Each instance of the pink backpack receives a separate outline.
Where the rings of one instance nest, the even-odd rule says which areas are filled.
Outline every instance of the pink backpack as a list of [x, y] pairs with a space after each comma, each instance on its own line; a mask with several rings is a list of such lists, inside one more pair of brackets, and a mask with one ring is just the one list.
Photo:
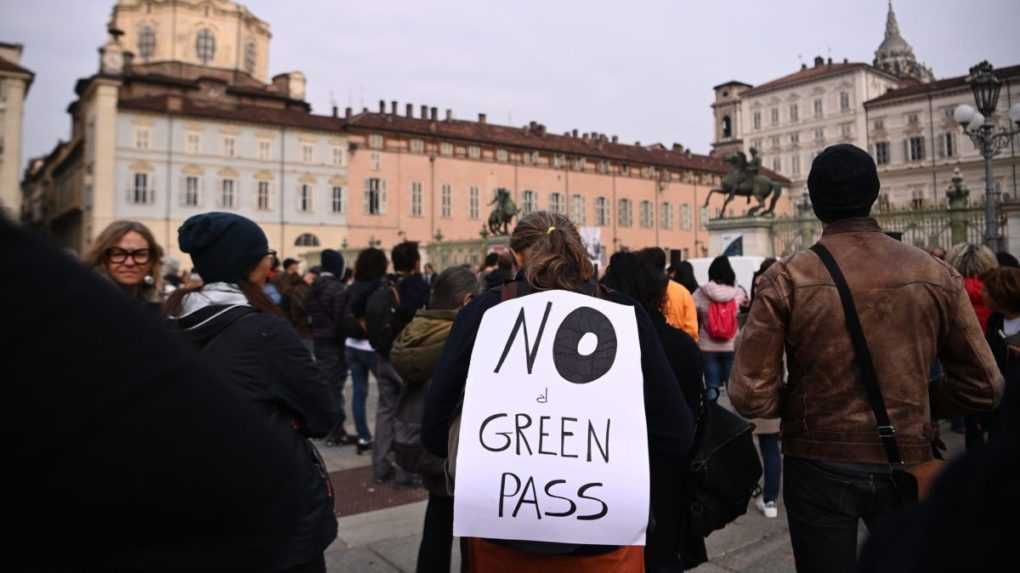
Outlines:
[[736, 299], [723, 302], [711, 301], [707, 315], [707, 320], [705, 326], [705, 331], [712, 339], [720, 341], [728, 341], [733, 339], [737, 334], [738, 329], [737, 318], [737, 308]]

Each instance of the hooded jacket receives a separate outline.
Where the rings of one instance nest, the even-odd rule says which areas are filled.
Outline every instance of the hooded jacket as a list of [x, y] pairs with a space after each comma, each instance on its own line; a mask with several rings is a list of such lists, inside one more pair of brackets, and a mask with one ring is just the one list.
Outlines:
[[308, 292], [306, 308], [310, 323], [311, 336], [314, 340], [331, 342], [342, 346], [344, 337], [342, 326], [342, 315], [348, 291], [340, 280], [331, 273], [323, 271], [314, 281]]
[[445, 481], [443, 469], [443, 459], [426, 451], [421, 441], [421, 430], [424, 413], [426, 392], [457, 314], [457, 310], [421, 310], [401, 332], [394, 344], [389, 358], [404, 384], [401, 392], [396, 415], [394, 446], [397, 462], [405, 470], [421, 474], [424, 483], [432, 495], [445, 495]]
[[746, 295], [741, 287], [715, 283], [710, 281], [699, 288], [694, 294], [694, 300], [697, 310], [700, 335], [698, 341], [700, 349], [705, 352], [734, 352], [736, 337], [727, 341], [714, 340], [705, 330], [705, 324], [707, 324], [709, 308], [712, 302], [727, 302], [735, 299], [738, 309], [745, 303]]
[[291, 443], [291, 463], [297, 472], [293, 478], [301, 483], [303, 514], [289, 542], [284, 562], [275, 564], [281, 569], [304, 563], [319, 556], [336, 536], [332, 489], [325, 466], [308, 437], [321, 437], [331, 430], [336, 420], [335, 400], [306, 348], [291, 325], [281, 317], [256, 311], [236, 286], [226, 283], [212, 283], [185, 297], [180, 315], [173, 320], [182, 333], [198, 348], [225, 382], [240, 390], [243, 396], [255, 404]]

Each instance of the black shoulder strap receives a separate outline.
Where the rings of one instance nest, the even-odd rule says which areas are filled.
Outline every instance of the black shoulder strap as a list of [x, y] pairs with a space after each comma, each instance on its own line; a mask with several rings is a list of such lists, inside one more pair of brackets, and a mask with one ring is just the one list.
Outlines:
[[890, 464], [899, 465], [903, 463], [895, 437], [896, 430], [889, 419], [879, 385], [876, 371], [850, 290], [844, 276], [832, 255], [823, 245], [817, 243], [810, 248], [821, 260], [832, 277], [840, 297], [859, 368], [862, 376], [867, 394], [878, 424], [877, 429]]

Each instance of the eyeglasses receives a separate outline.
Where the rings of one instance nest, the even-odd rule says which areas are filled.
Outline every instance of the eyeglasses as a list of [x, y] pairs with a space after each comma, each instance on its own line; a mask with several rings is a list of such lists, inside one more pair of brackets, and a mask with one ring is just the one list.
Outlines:
[[269, 250], [264, 256], [276, 258], [277, 254], [277, 251], [273, 250]]
[[139, 265], [148, 263], [150, 259], [150, 249], [141, 249], [130, 251], [118, 248], [111, 248], [107, 250], [106, 255], [108, 261], [117, 264], [124, 264], [129, 256], [134, 263]]

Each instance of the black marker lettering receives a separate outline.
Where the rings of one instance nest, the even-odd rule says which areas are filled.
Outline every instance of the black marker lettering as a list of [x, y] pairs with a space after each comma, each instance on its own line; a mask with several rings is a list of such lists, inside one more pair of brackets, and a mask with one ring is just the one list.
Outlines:
[[[517, 440], [516, 451], [516, 455], [521, 455], [521, 443], [523, 443], [527, 449], [529, 455], [533, 455], [532, 449], [531, 449], [523, 430], [531, 426], [532, 424], [532, 420], [528, 414], [519, 413], [515, 415], [516, 436]], [[521, 422], [522, 418], [526, 420], [526, 424], [522, 426]]]
[[578, 422], [576, 418], [569, 417], [561, 418], [561, 443], [560, 456], [567, 458], [577, 458], [578, 454], [567, 454], [565, 448], [566, 437], [575, 435], [572, 431], [566, 431], [566, 421]]
[[[530, 477], [526, 483], [512, 515], [515, 519], [520, 509], [523, 504], [532, 504], [535, 506], [536, 516], [539, 520], [542, 518], [537, 497], [537, 491], [535, 486], [533, 477]], [[530, 500], [526, 499], [529, 489], [531, 490], [532, 495]]]
[[[503, 518], [504, 499], [515, 496], [519, 491], [521, 483], [519, 478], [515, 474], [508, 472], [504, 472], [501, 477], [499, 508], [499, 517]], [[516, 482], [512, 493], [508, 495], [506, 493], [506, 484], [508, 475]]]
[[487, 450], [493, 452], [500, 452], [509, 448], [511, 443], [510, 432], [493, 432], [497, 435], [501, 435], [506, 439], [505, 444], [500, 447], [491, 447], [484, 441], [484, 433], [486, 428], [489, 423], [497, 418], [509, 416], [505, 413], [497, 413], [486, 418], [481, 425], [479, 431], [479, 436], [480, 444]]
[[609, 464], [609, 444], [610, 426], [611, 420], [607, 418], [606, 423], [604, 449], [602, 443], [599, 442], [595, 429], [590, 420], [588, 422], [588, 438], [587, 459], [588, 463], [592, 461], [592, 444], [594, 443], [598, 448], [605, 462]]
[[532, 369], [551, 308], [553, 302], [548, 302], [537, 334], [534, 346], [530, 346], [527, 328], [525, 318], [524, 309], [521, 307], [518, 317], [507, 341], [503, 352], [493, 373], [499, 373], [500, 369], [504, 362], [516, 338], [517, 332], [523, 327], [526, 357], [528, 375], [532, 373]]
[[550, 416], [540, 416], [539, 430], [539, 434], [538, 453], [542, 455], [556, 455], [556, 451], [544, 451], [543, 447], [544, 439], [550, 435], [547, 431], [546, 433], [544, 426], [546, 421], [550, 419]]
[[602, 487], [602, 483], [597, 482], [595, 483], [589, 483], [582, 486], [578, 489], [578, 498], [595, 501], [601, 504], [602, 508], [598, 513], [587, 515], [578, 515], [577, 520], [595, 520], [600, 519], [608, 514], [608, 508], [605, 502], [597, 498], [586, 496], [585, 494], [591, 487]]
[[562, 512], [546, 512], [544, 515], [554, 517], [567, 517], [573, 514], [576, 510], [576, 503], [571, 499], [556, 495], [550, 491], [553, 486], [566, 483], [566, 480], [560, 479], [549, 481], [544, 489], [546, 494], [550, 497], [564, 501], [569, 504], [569, 510]]

